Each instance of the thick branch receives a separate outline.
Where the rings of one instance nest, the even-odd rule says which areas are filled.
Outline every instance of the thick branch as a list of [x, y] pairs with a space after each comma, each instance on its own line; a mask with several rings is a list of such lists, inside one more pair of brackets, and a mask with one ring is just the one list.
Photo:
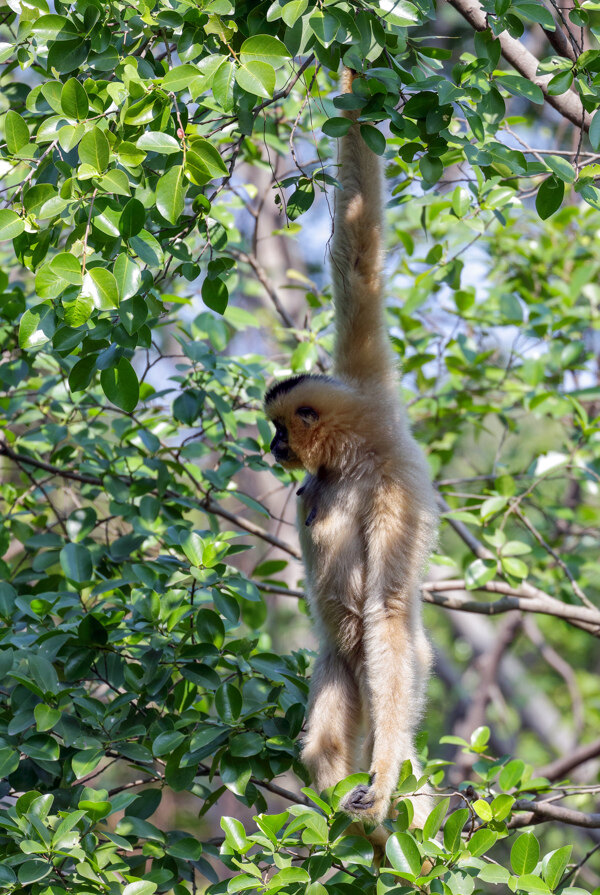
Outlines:
[[588, 828], [600, 828], [600, 813], [586, 814], [585, 813], [543, 801], [539, 802], [534, 802], [524, 799], [517, 799], [513, 806], [513, 811], [525, 811], [530, 814], [526, 819], [518, 817], [518, 827], [534, 822], [556, 821], [570, 825]]
[[600, 756], [600, 738], [590, 743], [585, 745], [567, 755], [557, 759], [539, 770], [539, 775], [547, 778], [552, 781], [560, 780], [567, 776], [571, 770], [579, 766], [592, 759]]
[[[516, 610], [559, 617], [574, 626], [580, 628], [600, 637], [600, 611], [595, 612], [584, 607], [566, 605], [542, 591], [524, 583], [518, 590], [503, 582], [489, 582], [475, 590], [480, 591], [507, 594], [502, 598], [490, 603], [468, 599], [464, 579], [424, 582], [421, 589], [423, 601], [448, 609], [492, 616]], [[265, 592], [296, 598], [302, 598], [306, 595], [301, 590], [287, 589], [274, 585], [258, 583], [258, 587]], [[527, 595], [532, 591], [538, 596], [534, 598]]]
[[[541, 88], [547, 102], [563, 116], [578, 127], [583, 126], [587, 131], [591, 121], [590, 115], [584, 111], [580, 98], [574, 91], [570, 90], [558, 96], [551, 96], [548, 92], [548, 85], [551, 75], [538, 76], [537, 71], [539, 60], [520, 41], [513, 38], [505, 31], [498, 38], [504, 58], [523, 76]], [[450, 4], [463, 16], [470, 25], [478, 31], [483, 31], [487, 29], [487, 23], [486, 16], [478, 0], [449, 0]]]
[[427, 582], [422, 587], [424, 600], [451, 609], [492, 615], [516, 609], [555, 616], [600, 637], [600, 610], [596, 611], [584, 607], [565, 604], [526, 582], [522, 583], [519, 588], [513, 588], [504, 582], [490, 581], [474, 590], [507, 595], [503, 599], [490, 603], [481, 603], [469, 599], [465, 592], [465, 583], [462, 579]]

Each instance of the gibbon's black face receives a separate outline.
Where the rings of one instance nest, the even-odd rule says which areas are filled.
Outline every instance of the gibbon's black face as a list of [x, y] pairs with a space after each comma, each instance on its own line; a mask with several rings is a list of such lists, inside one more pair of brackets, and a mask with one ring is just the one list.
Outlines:
[[275, 431], [275, 435], [270, 445], [270, 450], [274, 457], [278, 462], [283, 463], [290, 459], [290, 452], [289, 439], [287, 427], [278, 421], [274, 421]]

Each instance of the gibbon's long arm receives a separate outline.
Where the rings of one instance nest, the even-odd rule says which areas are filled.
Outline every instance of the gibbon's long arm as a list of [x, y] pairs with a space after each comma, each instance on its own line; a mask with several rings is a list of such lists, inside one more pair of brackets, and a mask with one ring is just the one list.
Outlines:
[[[381, 384], [394, 377], [394, 367], [385, 324], [382, 279], [382, 259], [383, 197], [381, 164], [378, 156], [369, 149], [361, 135], [355, 112], [345, 112], [352, 123], [348, 133], [341, 139], [338, 174], [342, 189], [336, 191], [333, 241], [331, 250], [333, 290], [336, 320], [336, 341], [334, 355], [334, 374], [358, 384], [372, 385], [374, 379]], [[354, 74], [346, 69], [343, 76], [343, 92], [351, 92]]]

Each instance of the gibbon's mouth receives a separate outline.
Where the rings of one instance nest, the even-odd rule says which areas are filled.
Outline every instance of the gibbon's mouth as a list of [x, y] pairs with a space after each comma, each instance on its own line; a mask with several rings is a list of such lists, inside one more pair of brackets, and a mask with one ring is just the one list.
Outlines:
[[291, 463], [296, 464], [300, 461], [294, 452], [294, 451], [289, 448], [283, 448], [277, 447], [271, 451], [271, 452], [277, 462], [284, 466]]

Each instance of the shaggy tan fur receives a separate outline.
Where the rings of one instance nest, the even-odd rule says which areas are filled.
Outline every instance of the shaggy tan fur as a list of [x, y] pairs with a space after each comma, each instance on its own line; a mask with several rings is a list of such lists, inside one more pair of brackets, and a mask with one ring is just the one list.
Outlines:
[[[322, 645], [312, 676], [308, 724], [302, 756], [317, 789], [324, 790], [359, 769], [357, 756], [361, 731], [365, 729], [371, 784], [350, 791], [341, 806], [350, 816], [375, 825], [386, 819], [402, 762], [410, 758], [416, 776], [421, 772], [414, 752], [414, 734], [423, 706], [431, 653], [422, 627], [419, 584], [436, 535], [435, 499], [425, 458], [414, 439], [398, 395], [398, 380], [386, 330], [382, 282], [382, 183], [380, 162], [363, 141], [356, 121], [341, 141], [339, 177], [343, 189], [336, 194], [332, 265], [336, 321], [334, 377], [300, 376], [274, 385], [265, 396], [265, 411], [278, 428], [272, 448], [285, 467], [306, 469], [308, 474], [298, 500], [298, 524], [306, 572], [306, 589]], [[421, 826], [432, 806], [427, 795], [414, 798], [415, 824]], [[346, 90], [351, 90], [351, 76], [346, 74]]]

